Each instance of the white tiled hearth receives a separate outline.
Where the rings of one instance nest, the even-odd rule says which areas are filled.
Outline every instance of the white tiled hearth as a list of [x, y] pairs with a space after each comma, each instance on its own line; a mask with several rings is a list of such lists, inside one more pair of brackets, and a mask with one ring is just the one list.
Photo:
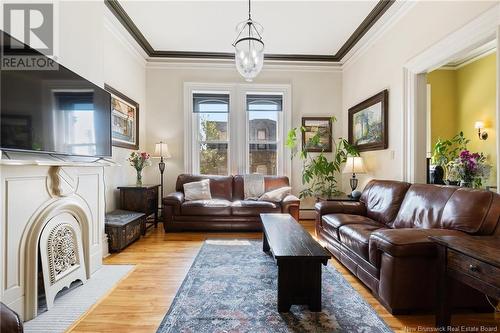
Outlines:
[[103, 167], [98, 164], [42, 163], [24, 161], [18, 164], [1, 162], [0, 168], [1, 180], [0, 251], [0, 300], [20, 314], [25, 321], [37, 316], [37, 302], [38, 288], [37, 284], [39, 243], [44, 226], [50, 221], [69, 219], [77, 222], [80, 228], [85, 272], [87, 280], [102, 264], [103, 253], [107, 253], [107, 245], [104, 229], [105, 202], [104, 193]]

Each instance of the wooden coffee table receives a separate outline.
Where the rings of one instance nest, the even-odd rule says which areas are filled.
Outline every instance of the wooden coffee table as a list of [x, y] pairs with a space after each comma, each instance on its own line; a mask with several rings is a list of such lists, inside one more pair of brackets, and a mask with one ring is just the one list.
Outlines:
[[260, 214], [263, 225], [263, 251], [272, 253], [278, 267], [278, 312], [288, 312], [292, 304], [300, 305], [304, 304], [309, 306], [309, 310], [316, 312], [321, 311], [321, 284], [322, 264], [326, 265], [331, 256], [290, 214]]

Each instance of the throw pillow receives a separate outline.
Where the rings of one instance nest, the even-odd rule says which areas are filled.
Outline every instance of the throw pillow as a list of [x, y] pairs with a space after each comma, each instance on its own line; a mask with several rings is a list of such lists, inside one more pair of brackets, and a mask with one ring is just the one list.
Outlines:
[[291, 187], [287, 186], [288, 187], [283, 187], [272, 190], [265, 193], [259, 198], [259, 200], [266, 201], [277, 202], [281, 202], [285, 197], [291, 193]]
[[186, 183], [183, 185], [185, 198], [186, 201], [199, 200], [212, 200], [210, 189], [210, 182], [209, 178], [204, 180], [195, 182]]

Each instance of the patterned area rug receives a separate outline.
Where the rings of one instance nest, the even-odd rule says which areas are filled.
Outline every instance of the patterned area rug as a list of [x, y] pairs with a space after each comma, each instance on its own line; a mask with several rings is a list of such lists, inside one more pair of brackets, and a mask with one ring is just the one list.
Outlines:
[[323, 311], [318, 313], [310, 312], [306, 306], [292, 306], [290, 313], [277, 313], [277, 268], [272, 257], [263, 252], [261, 242], [241, 240], [227, 241], [212, 241], [208, 240], [204, 244], [190, 269], [169, 310], [156, 333], [193, 332], [199, 333], [212, 332], [363, 332], [369, 333], [391, 332], [387, 325], [380, 319], [376, 313], [336, 270], [329, 266], [323, 268], [322, 301]]

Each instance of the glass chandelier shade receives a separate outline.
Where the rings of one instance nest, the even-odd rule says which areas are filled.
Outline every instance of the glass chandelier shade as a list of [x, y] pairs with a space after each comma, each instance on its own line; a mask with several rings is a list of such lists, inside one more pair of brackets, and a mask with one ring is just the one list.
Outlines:
[[264, 59], [264, 43], [262, 40], [262, 35], [263, 29], [261, 25], [251, 19], [251, 13], [250, 0], [249, 3], [249, 18], [237, 25], [237, 30], [238, 34], [233, 45], [235, 49], [235, 63], [238, 71], [246, 81], [251, 81], [259, 74], [263, 67]]

